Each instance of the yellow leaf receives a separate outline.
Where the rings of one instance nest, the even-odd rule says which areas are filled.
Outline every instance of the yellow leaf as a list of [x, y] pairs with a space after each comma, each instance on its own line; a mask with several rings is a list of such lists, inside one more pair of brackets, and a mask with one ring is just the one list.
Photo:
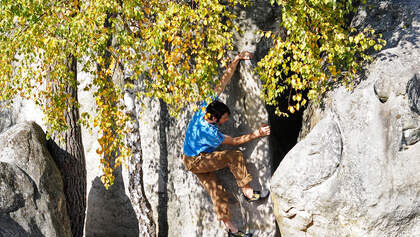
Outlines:
[[302, 95], [301, 94], [297, 94], [296, 96], [296, 100], [299, 101], [301, 101], [302, 97]]
[[289, 106], [288, 109], [292, 114], [293, 112], [294, 114], [295, 110], [293, 106]]
[[105, 176], [101, 176], [101, 182], [105, 184], [106, 184], [106, 177]]
[[98, 154], [102, 154], [103, 150], [99, 148], [96, 150], [97, 155]]
[[223, 56], [223, 51], [220, 51], [217, 57], [219, 61]]

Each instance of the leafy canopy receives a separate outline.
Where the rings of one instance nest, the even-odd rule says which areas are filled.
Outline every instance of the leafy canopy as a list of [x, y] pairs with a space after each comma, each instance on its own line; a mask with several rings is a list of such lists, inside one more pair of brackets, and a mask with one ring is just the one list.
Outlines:
[[73, 57], [77, 59], [78, 69], [92, 76], [93, 80], [85, 85], [82, 89], [93, 92], [96, 102], [96, 111], [81, 113], [80, 123], [86, 127], [98, 129], [100, 136], [98, 140], [100, 147], [97, 152], [100, 157], [103, 171], [102, 182], [108, 187], [113, 184], [114, 177], [113, 172], [131, 152], [124, 142], [129, 117], [126, 113], [123, 102], [124, 85], [115, 79], [128, 71], [132, 72], [132, 78], [146, 78], [147, 91], [144, 95], [160, 98], [170, 105], [170, 111], [174, 114], [187, 103], [200, 100], [212, 92], [219, 63], [225, 66], [228, 62], [227, 51], [232, 49], [232, 32], [234, 15], [226, 9], [239, 3], [243, 4], [244, 0], [226, 0], [223, 5], [219, 0], [194, 1], [144, 0], [63, 0], [59, 1], [45, 0], [0, 0], [0, 100], [10, 100], [17, 96], [34, 100], [41, 108], [45, 115], [45, 121], [50, 129], [49, 134], [59, 133], [69, 128], [65, 116], [72, 104], [79, 108], [81, 102], [72, 97], [66, 88], [80, 86], [74, 71], [69, 69], [69, 58]]
[[[234, 15], [227, 9], [237, 4], [245, 4], [245, 0], [226, 0], [223, 4], [218, 0], [187, 1], [151, 0], [76, 0], [72, 1], [32, 0], [0, 0], [0, 100], [11, 100], [15, 95], [34, 100], [42, 109], [51, 133], [63, 131], [69, 127], [64, 116], [72, 105], [79, 107], [81, 102], [72, 97], [66, 88], [80, 86], [74, 71], [69, 70], [69, 57], [77, 58], [79, 70], [92, 76], [93, 80], [83, 86], [84, 90], [92, 91], [96, 101], [96, 111], [81, 113], [80, 123], [89, 128], [95, 128], [100, 132], [98, 154], [101, 160], [103, 171], [102, 182], [108, 187], [113, 184], [114, 171], [131, 152], [124, 142], [129, 117], [126, 113], [123, 102], [124, 84], [115, 79], [129, 71], [132, 79], [145, 78], [147, 90], [142, 96], [153, 96], [168, 103], [171, 113], [175, 114], [188, 103], [199, 101], [213, 92], [219, 65], [226, 66], [228, 62], [227, 51], [232, 50], [232, 35]], [[372, 29], [358, 32], [350, 27], [346, 19], [355, 11], [351, 1], [319, 0], [271, 0], [282, 7], [282, 33], [260, 32], [273, 41], [273, 46], [265, 57], [258, 63], [256, 71], [264, 82], [264, 100], [271, 105], [278, 106], [278, 97], [285, 93], [289, 94], [289, 113], [299, 109], [307, 103], [306, 91], [309, 99], [316, 99], [337, 81], [350, 85], [365, 62], [372, 59], [366, 52], [371, 48], [378, 50], [384, 45], [384, 41], [377, 37]], [[288, 115], [277, 107], [276, 114]]]
[[280, 111], [278, 100], [281, 95], [288, 95], [288, 112], [293, 113], [301, 108], [307, 103], [307, 99], [316, 100], [336, 82], [344, 83], [350, 87], [364, 64], [373, 59], [367, 53], [370, 48], [380, 50], [385, 43], [372, 29], [365, 29], [360, 32], [349, 26], [348, 18], [356, 11], [351, 0], [344, 1], [330, 0], [271, 0], [272, 5], [276, 3], [282, 6], [282, 18], [281, 27], [283, 31], [276, 34], [270, 31], [266, 32], [260, 32], [259, 34], [272, 40], [273, 45], [269, 52], [258, 64], [256, 71], [264, 82], [264, 99], [267, 104], [276, 106], [276, 114], [287, 116], [287, 111]]

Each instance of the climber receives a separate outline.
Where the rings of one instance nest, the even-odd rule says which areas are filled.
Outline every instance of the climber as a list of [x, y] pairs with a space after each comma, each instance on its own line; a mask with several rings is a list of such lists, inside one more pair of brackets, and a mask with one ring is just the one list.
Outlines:
[[215, 171], [223, 168], [228, 167], [233, 174], [239, 187], [241, 188], [244, 198], [249, 202], [259, 201], [269, 196], [269, 191], [254, 191], [250, 184], [252, 177], [247, 170], [245, 160], [241, 151], [237, 150], [230, 150], [214, 151], [219, 145], [224, 144], [237, 146], [258, 138], [270, 135], [270, 126], [264, 125], [258, 129], [251, 133], [237, 137], [233, 137], [220, 133], [218, 126], [228, 121], [230, 113], [229, 108], [223, 103], [217, 100], [218, 97], [222, 92], [232, 77], [240, 60], [250, 60], [254, 56], [250, 53], [245, 51], [237, 55], [224, 73], [219, 83], [215, 89], [217, 96], [209, 105], [204, 101], [201, 106], [206, 108], [205, 114], [201, 108], [194, 115], [187, 127], [184, 144], [184, 152], [183, 159], [186, 169], [194, 173], [199, 179], [201, 183], [210, 195], [219, 220], [223, 221], [229, 236], [252, 236], [251, 232], [246, 234], [236, 228], [232, 223], [230, 211], [228, 205], [228, 196], [217, 177]]

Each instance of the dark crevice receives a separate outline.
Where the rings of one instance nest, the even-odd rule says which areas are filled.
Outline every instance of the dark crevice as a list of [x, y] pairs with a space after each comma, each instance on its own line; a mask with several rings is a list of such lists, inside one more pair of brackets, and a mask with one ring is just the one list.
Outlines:
[[[31, 184], [33, 188], [33, 202], [35, 206], [36, 209], [38, 209], [37, 202], [41, 197], [41, 195], [38, 189], [38, 187], [30, 175], [21, 168], [20, 167], [16, 167], [26, 176], [27, 179]], [[24, 203], [24, 200], [23, 201]]]
[[[271, 134], [269, 140], [272, 153], [272, 174], [275, 171], [284, 157], [293, 147], [296, 144], [300, 130], [302, 126], [302, 121], [303, 111], [298, 111], [288, 117], [280, 117], [275, 114], [275, 106], [266, 106], [269, 116], [269, 121], [271, 128]], [[274, 5], [266, 5], [270, 3], [267, 3], [254, 2], [258, 4], [251, 12], [250, 16], [257, 24], [261, 30], [273, 30], [274, 32], [278, 32], [281, 15], [281, 7]], [[256, 43], [255, 57], [255, 61], [259, 61], [266, 56], [272, 46], [271, 40], [263, 38]], [[282, 95], [277, 99], [278, 105], [281, 111], [286, 112], [289, 105], [289, 93], [286, 95]], [[266, 9], [267, 7], [271, 10], [263, 16], [261, 16], [259, 9]], [[291, 75], [281, 75], [284, 78]]]
[[24, 228], [7, 214], [3, 213], [0, 213], [0, 237], [22, 237], [33, 236], [29, 234], [31, 233], [26, 232]]
[[31, 219], [30, 224], [31, 233], [30, 236], [45, 237], [45, 235], [43, 235], [37, 224], [34, 219]]
[[420, 73], [417, 73], [412, 79], [408, 81], [406, 88], [406, 92], [408, 96], [409, 105], [411, 110], [416, 113], [420, 115]]
[[[289, 114], [289, 117], [280, 117], [275, 114], [275, 107], [271, 106], [267, 106], [267, 110], [269, 115], [269, 120], [271, 127], [271, 133], [269, 141], [272, 152], [272, 172], [273, 174], [287, 153], [296, 145], [300, 130], [302, 126], [302, 122], [303, 110], [298, 111], [292, 114]], [[282, 111], [287, 111], [287, 99], [283, 99], [279, 106]]]
[[168, 208], [168, 192], [167, 188], [168, 178], [168, 150], [167, 137], [166, 137], [169, 124], [169, 119], [167, 105], [160, 99], [160, 106], [161, 108], [159, 122], [159, 128], [160, 150], [159, 168], [158, 191], [158, 224], [159, 222], [158, 231], [158, 236], [163, 237], [168, 236], [168, 214], [167, 216]]

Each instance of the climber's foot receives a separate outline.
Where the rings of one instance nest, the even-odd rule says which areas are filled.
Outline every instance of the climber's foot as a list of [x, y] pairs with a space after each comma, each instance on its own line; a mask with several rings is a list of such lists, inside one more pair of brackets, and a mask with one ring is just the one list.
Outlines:
[[241, 231], [233, 232], [232, 233], [229, 229], [228, 233], [228, 237], [252, 237], [252, 233], [245, 233]]
[[263, 191], [253, 191], [253, 194], [250, 196], [248, 196], [244, 194], [245, 199], [249, 202], [254, 202], [258, 201], [263, 200], [269, 196], [269, 191], [267, 190]]

